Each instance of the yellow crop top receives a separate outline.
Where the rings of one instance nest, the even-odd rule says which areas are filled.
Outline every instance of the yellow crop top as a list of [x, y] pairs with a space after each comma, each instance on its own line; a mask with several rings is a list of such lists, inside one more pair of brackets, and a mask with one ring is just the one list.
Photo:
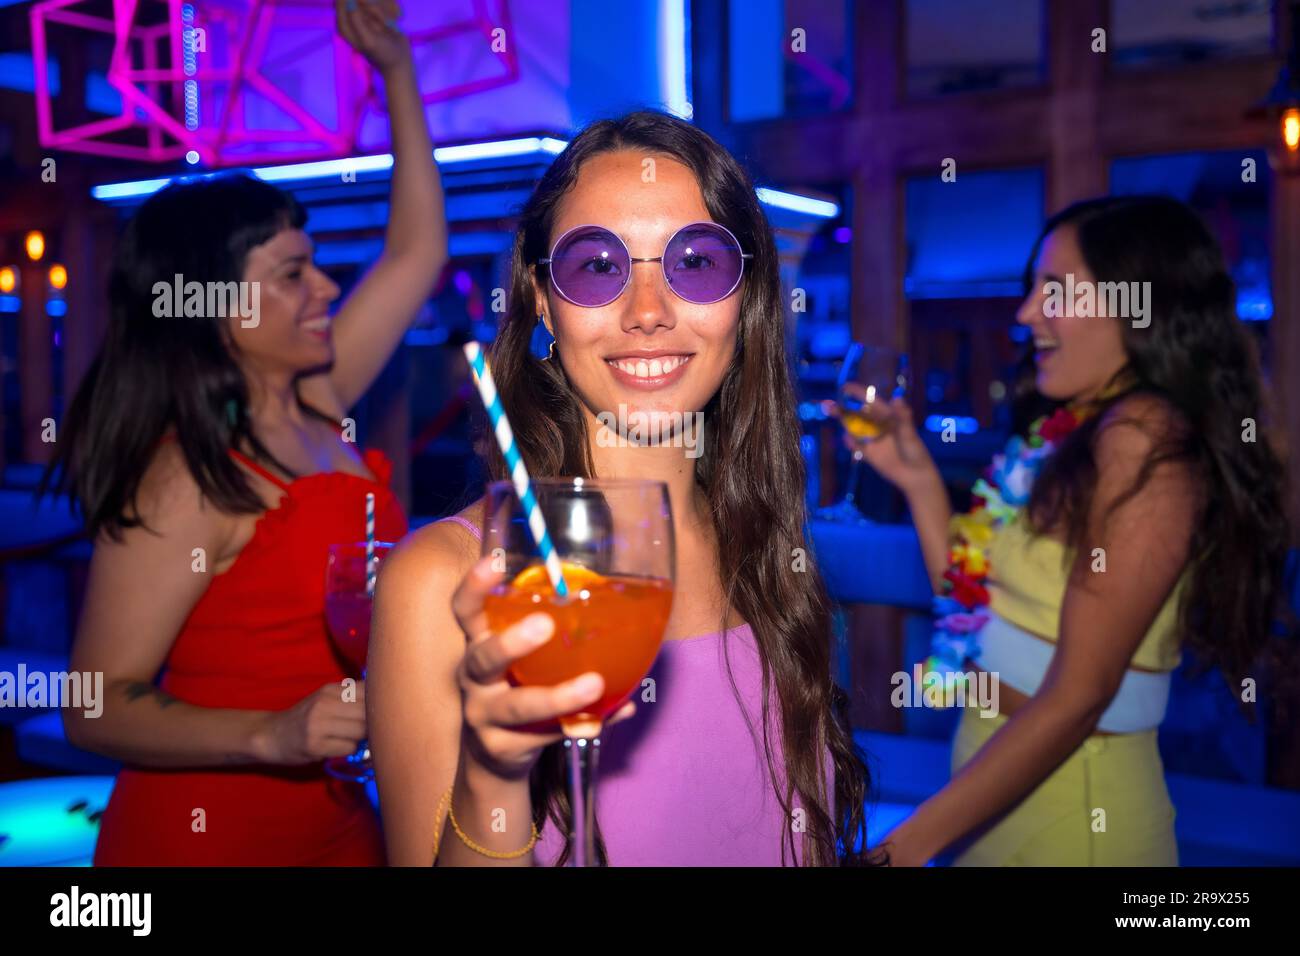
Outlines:
[[[1032, 536], [1023, 508], [1013, 520], [1002, 525], [987, 550], [990, 568], [987, 582], [991, 609], [1008, 622], [1053, 642], [1057, 640], [1061, 608], [1072, 556], [1064, 544], [1046, 536]], [[1131, 665], [1145, 670], [1172, 671], [1182, 659], [1176, 633], [1178, 606], [1189, 575], [1185, 571], [1160, 610], [1133, 656]]]

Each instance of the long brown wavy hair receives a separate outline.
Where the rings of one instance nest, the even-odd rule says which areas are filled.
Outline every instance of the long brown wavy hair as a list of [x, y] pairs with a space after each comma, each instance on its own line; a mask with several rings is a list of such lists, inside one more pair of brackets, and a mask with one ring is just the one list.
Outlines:
[[[1191, 469], [1202, 486], [1204, 503], [1190, 543], [1190, 575], [1178, 612], [1178, 631], [1199, 665], [1218, 667], [1235, 685], [1254, 665], [1274, 663], [1276, 649], [1268, 647], [1283, 586], [1284, 565], [1291, 531], [1285, 506], [1286, 472], [1265, 431], [1266, 416], [1255, 351], [1236, 314], [1235, 289], [1217, 242], [1193, 209], [1176, 200], [1153, 195], [1091, 199], [1069, 206], [1047, 222], [1026, 267], [1027, 292], [1041, 244], [1055, 229], [1073, 225], [1082, 258], [1098, 282], [1151, 282], [1151, 312], [1147, 328], [1120, 322], [1128, 361], [1095, 413], [1069, 435], [1046, 463], [1032, 490], [1028, 510], [1035, 530], [1064, 527], [1070, 545], [1081, 545], [1097, 480], [1096, 439], [1109, 411], [1131, 395], [1158, 397], [1169, 414], [1133, 484], [1113, 507], [1137, 493], [1161, 463], [1178, 462]], [[1022, 422], [1062, 404], [1046, 402], [1033, 391], [1031, 353], [1017, 391], [1025, 400], [1017, 417]], [[1243, 439], [1249, 421], [1259, 428], [1256, 440]]]
[[[812, 552], [805, 535], [805, 479], [794, 393], [784, 347], [784, 322], [775, 242], [748, 175], [731, 155], [704, 132], [668, 114], [642, 111], [586, 126], [551, 164], [522, 210], [513, 246], [508, 311], [490, 354], [499, 393], [525, 463], [532, 476], [595, 476], [584, 407], [558, 361], [539, 361], [529, 350], [539, 312], [529, 267], [547, 255], [557, 206], [574, 184], [584, 162], [600, 154], [627, 149], [672, 158], [693, 170], [712, 219], [728, 228], [752, 255], [743, 278], [736, 354], [717, 392], [706, 406], [705, 448], [697, 460], [696, 480], [707, 499], [718, 544], [718, 570], [727, 604], [741, 614], [755, 634], [762, 668], [762, 739], [771, 782], [788, 820], [796, 796], [807, 817], [799, 862], [815, 865], [866, 863], [865, 801], [869, 790], [869, 772], [847, 724], [847, 696], [832, 680], [832, 628], [828, 596], [814, 561], [795, 571], [795, 556]], [[562, 748], [554, 744], [541, 755], [531, 780], [535, 821], [540, 830], [549, 819], [563, 834], [571, 831]], [[480, 417], [478, 448], [494, 481], [508, 477], [505, 462]], [[784, 766], [778, 769], [768, 731], [769, 698], [775, 687]], [[825, 792], [823, 754], [829, 751], [835, 768], [834, 794]], [[793, 825], [782, 842], [782, 859], [796, 854]], [[597, 853], [602, 864], [608, 860], [597, 822]]]

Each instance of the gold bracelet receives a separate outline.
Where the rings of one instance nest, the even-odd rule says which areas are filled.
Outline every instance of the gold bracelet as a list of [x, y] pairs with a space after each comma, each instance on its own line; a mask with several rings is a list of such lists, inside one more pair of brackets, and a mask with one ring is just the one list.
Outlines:
[[462, 842], [473, 851], [493, 859], [516, 859], [529, 853], [534, 847], [539, 837], [535, 823], [530, 822], [531, 836], [529, 841], [521, 850], [508, 852], [494, 851], [479, 845], [469, 838], [459, 826], [454, 817], [450, 800], [452, 790], [450, 788], [443, 800], [448, 804], [448, 818], [454, 830]]

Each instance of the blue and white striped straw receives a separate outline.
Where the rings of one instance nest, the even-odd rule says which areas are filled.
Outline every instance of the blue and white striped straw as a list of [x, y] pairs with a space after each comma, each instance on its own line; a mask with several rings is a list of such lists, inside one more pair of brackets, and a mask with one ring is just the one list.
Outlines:
[[533, 491], [530, 478], [516, 446], [512, 430], [500, 401], [490, 368], [479, 342], [470, 341], [463, 347], [481, 398], [487, 411], [497, 442], [506, 462], [517, 495], [524, 510], [530, 531], [541, 555], [553, 587], [560, 598], [568, 597], [569, 589], [562, 575], [560, 560], [546, 527], [540, 508]]
[[365, 534], [366, 556], [366, 592], [367, 598], [373, 599], [377, 577], [377, 561], [375, 551], [375, 496], [373, 492], [367, 492], [365, 502]]

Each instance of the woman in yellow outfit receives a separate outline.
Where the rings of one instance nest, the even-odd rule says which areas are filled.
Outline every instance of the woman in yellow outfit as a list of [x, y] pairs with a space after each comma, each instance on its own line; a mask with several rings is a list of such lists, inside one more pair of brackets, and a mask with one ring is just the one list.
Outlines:
[[[951, 558], [977, 577], [987, 558], [987, 619], [963, 655], [965, 668], [985, 670], [997, 678], [997, 712], [985, 718], [976, 707], [964, 707], [952, 751], [953, 779], [883, 840], [894, 865], [919, 865], [948, 850], [960, 865], [1177, 865], [1173, 810], [1164, 781], [1156, 731], [1165, 713], [1171, 674], [1185, 649], [1221, 668], [1234, 687], [1257, 661], [1269, 631], [1289, 537], [1282, 496], [1283, 468], [1262, 433], [1261, 392], [1251, 345], [1235, 317], [1235, 294], [1219, 248], [1199, 218], [1186, 205], [1160, 197], [1104, 198], [1075, 204], [1049, 220], [1031, 256], [1024, 300], [1016, 319], [1032, 331], [1032, 387], [1026, 377], [1025, 401], [1057, 412], [1048, 422], [1056, 428], [1021, 447], [1022, 460], [994, 463], [1003, 471], [994, 506], [980, 516], [984, 539], [953, 553], [949, 531], [964, 529], [954, 521], [940, 475], [914, 427], [906, 403], [895, 401], [897, 424], [887, 437], [860, 446], [864, 459], [906, 494], [936, 592], [971, 591], [971, 578], [949, 570]], [[1125, 289], [1128, 298], [1107, 297], [1106, 290]]]

